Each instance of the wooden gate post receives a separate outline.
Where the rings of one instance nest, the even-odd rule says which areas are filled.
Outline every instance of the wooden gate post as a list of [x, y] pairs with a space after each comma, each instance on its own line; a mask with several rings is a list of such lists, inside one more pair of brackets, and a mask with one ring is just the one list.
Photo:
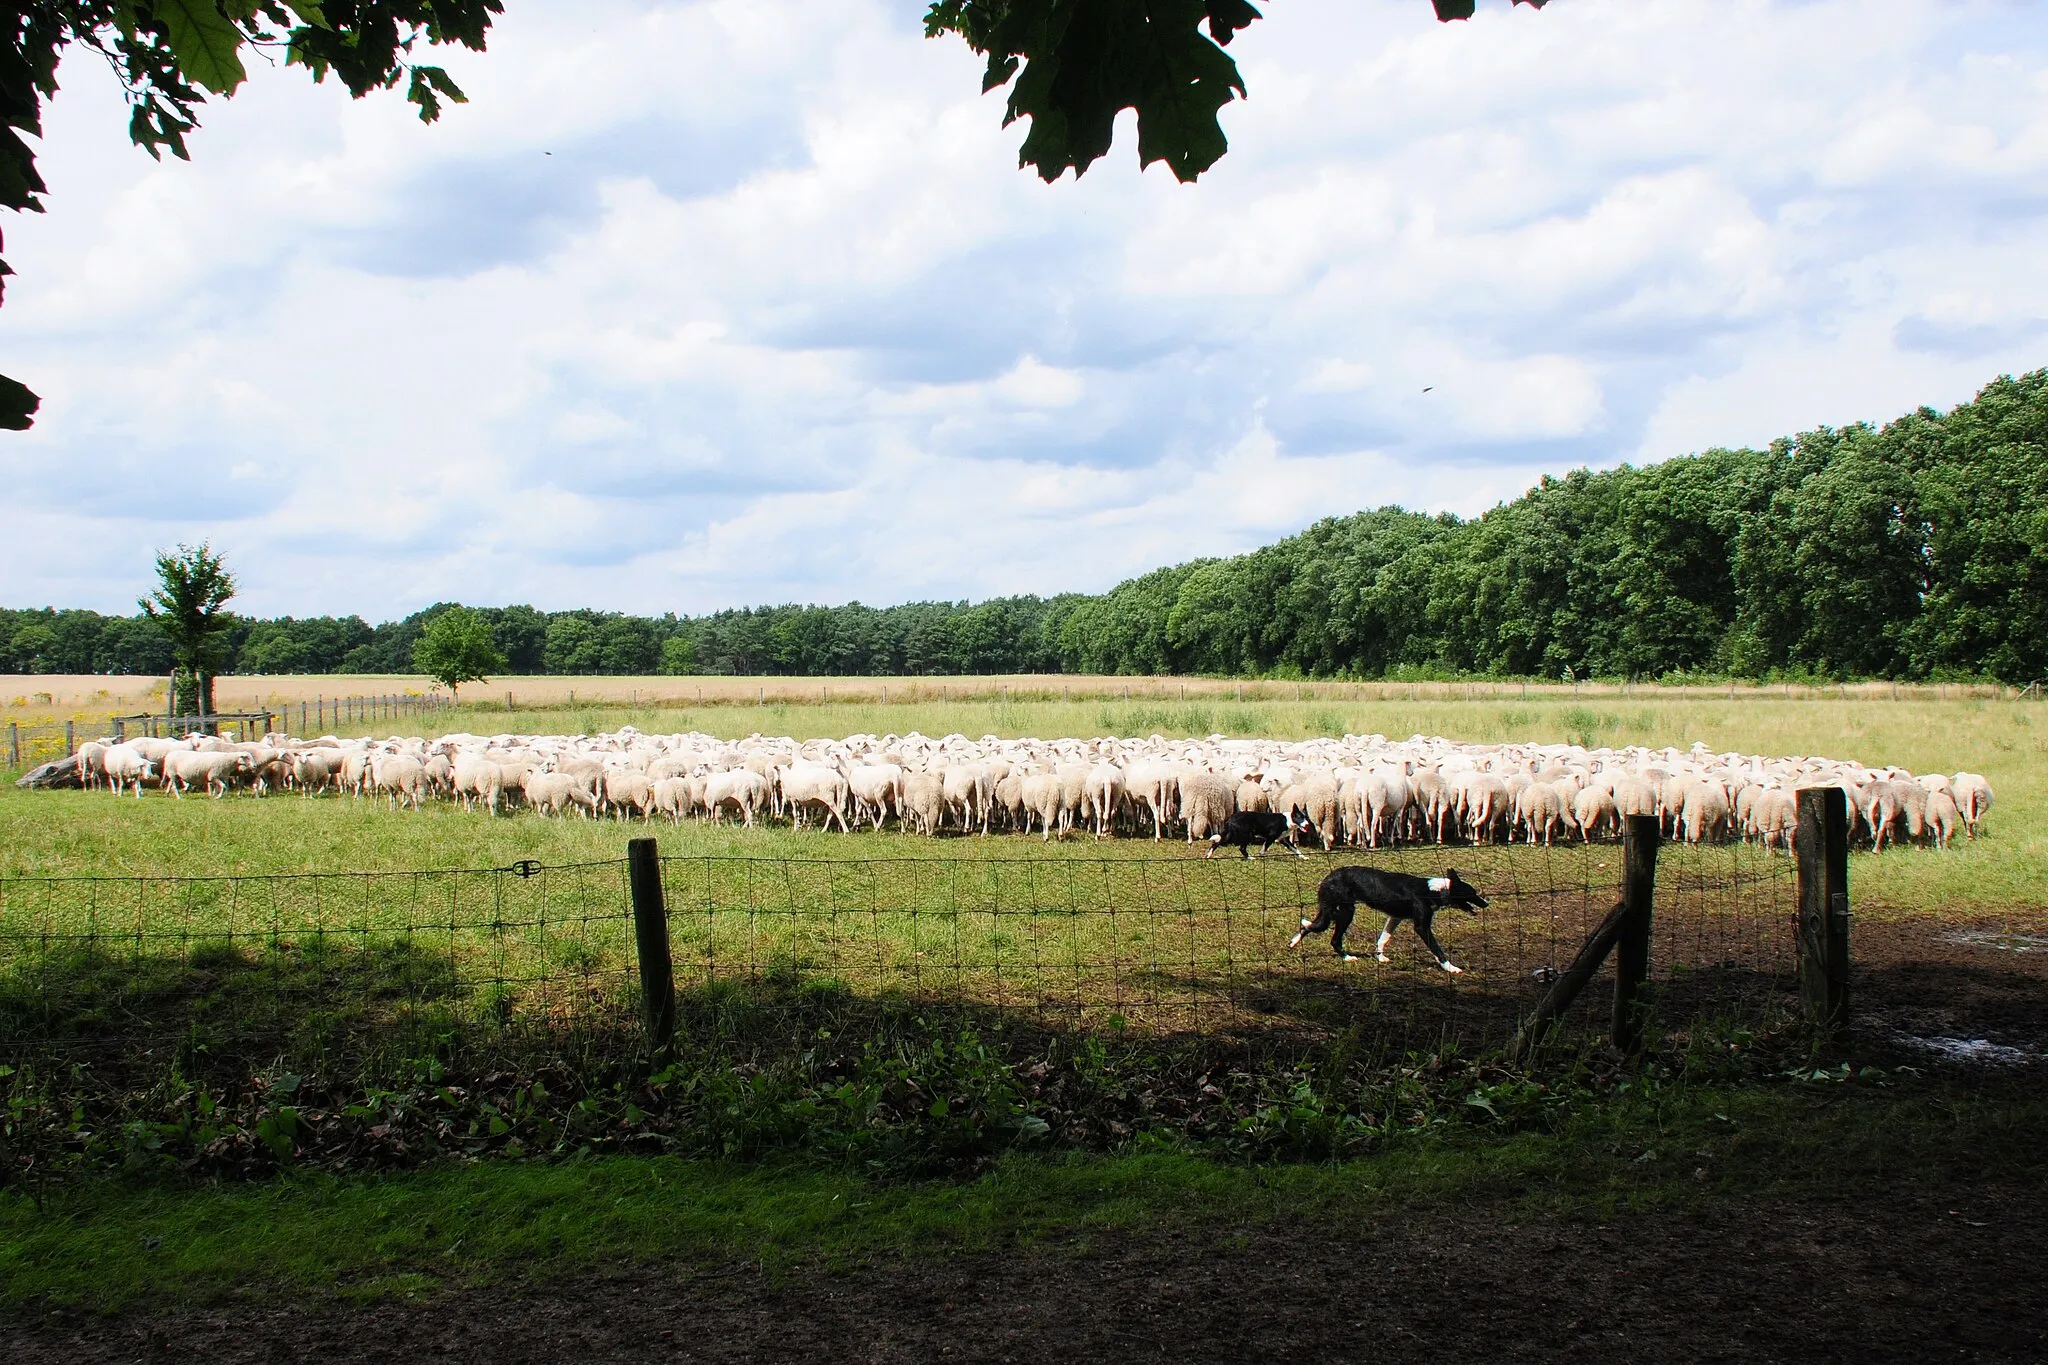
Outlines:
[[651, 1049], [657, 1056], [665, 1053], [673, 1042], [676, 1020], [676, 1006], [666, 906], [656, 839], [638, 837], [628, 842], [628, 868], [643, 1000], [643, 1015]]
[[1849, 972], [1849, 939], [1847, 794], [1840, 786], [1799, 789], [1795, 843], [1798, 871], [1797, 950], [1803, 1000], [1809, 1020], [1824, 1039], [1845, 1031], [1848, 1020]]
[[1616, 973], [1611, 1038], [1616, 1049], [1629, 1054], [1640, 1049], [1648, 1005], [1644, 998], [1649, 972], [1655, 872], [1661, 834], [1660, 823], [1656, 816], [1631, 816], [1626, 819], [1621, 914], [1616, 942]]

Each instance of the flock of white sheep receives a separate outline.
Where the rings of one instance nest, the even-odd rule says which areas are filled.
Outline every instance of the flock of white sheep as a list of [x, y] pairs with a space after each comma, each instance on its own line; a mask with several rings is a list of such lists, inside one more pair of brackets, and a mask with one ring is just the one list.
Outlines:
[[756, 735], [730, 742], [699, 733], [652, 735], [629, 728], [597, 736], [471, 735], [373, 740], [270, 736], [239, 744], [208, 736], [86, 743], [75, 756], [79, 784], [137, 796], [152, 782], [166, 791], [342, 793], [418, 808], [432, 798], [495, 814], [522, 803], [540, 814], [755, 821], [770, 818], [843, 830], [896, 824], [918, 834], [1036, 832], [1048, 840], [1076, 832], [1205, 840], [1238, 811], [1301, 812], [1327, 846], [1451, 841], [1544, 843], [1615, 836], [1625, 815], [1657, 815], [1673, 836], [1691, 842], [1743, 839], [1790, 849], [1799, 788], [1834, 785], [1846, 790], [1858, 837], [1873, 846], [1922, 841], [1944, 847], [1961, 830], [1973, 837], [1994, 796], [1982, 775], [1924, 775], [1824, 758], [1774, 758], [1709, 751], [1510, 743], [1481, 745], [1417, 736], [1397, 742], [1375, 735], [1287, 742], [1251, 739], [1019, 739], [870, 735], [806, 742]]

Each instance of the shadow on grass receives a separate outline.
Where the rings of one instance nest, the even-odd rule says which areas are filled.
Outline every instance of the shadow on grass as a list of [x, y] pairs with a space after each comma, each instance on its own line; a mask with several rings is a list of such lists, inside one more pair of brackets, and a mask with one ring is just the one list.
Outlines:
[[[85, 1061], [112, 1083], [174, 1065], [189, 1078], [287, 1064], [337, 1074], [373, 1074], [386, 1064], [430, 1056], [474, 1062], [533, 1053], [586, 1053], [623, 1061], [646, 1053], [636, 977], [622, 965], [582, 953], [509, 976], [404, 936], [202, 942], [149, 954], [98, 943], [33, 950], [20, 942], [0, 977], [0, 1050]], [[679, 1045], [692, 1054], [758, 1061], [812, 1047], [819, 1038], [887, 1036], [901, 1026], [967, 1029], [991, 1037], [1092, 1038], [1215, 1057], [1305, 1055], [1339, 1036], [1387, 1057], [1455, 1049], [1471, 1054], [1504, 1044], [1545, 984], [1526, 973], [1448, 976], [1423, 963], [1334, 965], [1325, 959], [1212, 972], [1144, 967], [1086, 981], [943, 977], [922, 990], [872, 984], [796, 957], [778, 957], [756, 971], [684, 986], [678, 993]], [[1795, 986], [1785, 974], [1729, 964], [1671, 972], [1653, 991], [1660, 1026], [1681, 1031], [1696, 1019], [1781, 1018]], [[1576, 1027], [1596, 1034], [1604, 1025], [1607, 985], [1596, 979], [1575, 1011]]]

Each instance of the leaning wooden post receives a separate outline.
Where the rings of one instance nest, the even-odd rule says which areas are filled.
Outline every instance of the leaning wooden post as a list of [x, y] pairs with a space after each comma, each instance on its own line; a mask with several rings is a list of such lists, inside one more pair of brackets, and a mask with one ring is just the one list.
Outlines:
[[1657, 816], [1628, 816], [1625, 831], [1622, 909], [1616, 943], [1616, 975], [1611, 1037], [1616, 1049], [1628, 1054], [1639, 1050], [1648, 1006], [1645, 996], [1649, 973], [1656, 859], [1662, 831]]
[[1823, 1038], [1835, 1037], [1847, 1027], [1849, 984], [1849, 919], [1847, 869], [1848, 834], [1846, 793], [1840, 786], [1799, 789], [1795, 842], [1798, 870], [1798, 915], [1796, 937], [1802, 994], [1808, 1018]]
[[643, 1000], [643, 1015], [651, 1049], [657, 1056], [665, 1053], [673, 1042], [676, 1020], [676, 1006], [666, 908], [657, 843], [652, 837], [629, 840], [627, 859]]

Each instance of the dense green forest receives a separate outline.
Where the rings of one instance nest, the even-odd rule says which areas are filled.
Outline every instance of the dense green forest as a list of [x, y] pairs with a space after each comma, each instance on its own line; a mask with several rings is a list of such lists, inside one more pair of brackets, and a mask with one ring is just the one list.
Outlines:
[[[1248, 554], [1165, 567], [1101, 593], [865, 607], [779, 606], [653, 619], [585, 610], [545, 613], [528, 606], [484, 608], [512, 674], [672, 674], [889, 675], [1066, 672], [1374, 677], [1436, 675], [1661, 677], [1677, 672], [1745, 676], [1990, 677], [2018, 684], [2048, 676], [2048, 370], [1998, 380], [1947, 414], [1924, 408], [1887, 425], [1809, 431], [1759, 450], [1714, 450], [1653, 465], [1555, 477], [1472, 520], [1387, 507], [1333, 519]], [[236, 621], [233, 672], [411, 672], [414, 640], [443, 604], [374, 628], [358, 617]], [[148, 621], [79, 611], [0, 611], [0, 671], [163, 673], [170, 653]]]

